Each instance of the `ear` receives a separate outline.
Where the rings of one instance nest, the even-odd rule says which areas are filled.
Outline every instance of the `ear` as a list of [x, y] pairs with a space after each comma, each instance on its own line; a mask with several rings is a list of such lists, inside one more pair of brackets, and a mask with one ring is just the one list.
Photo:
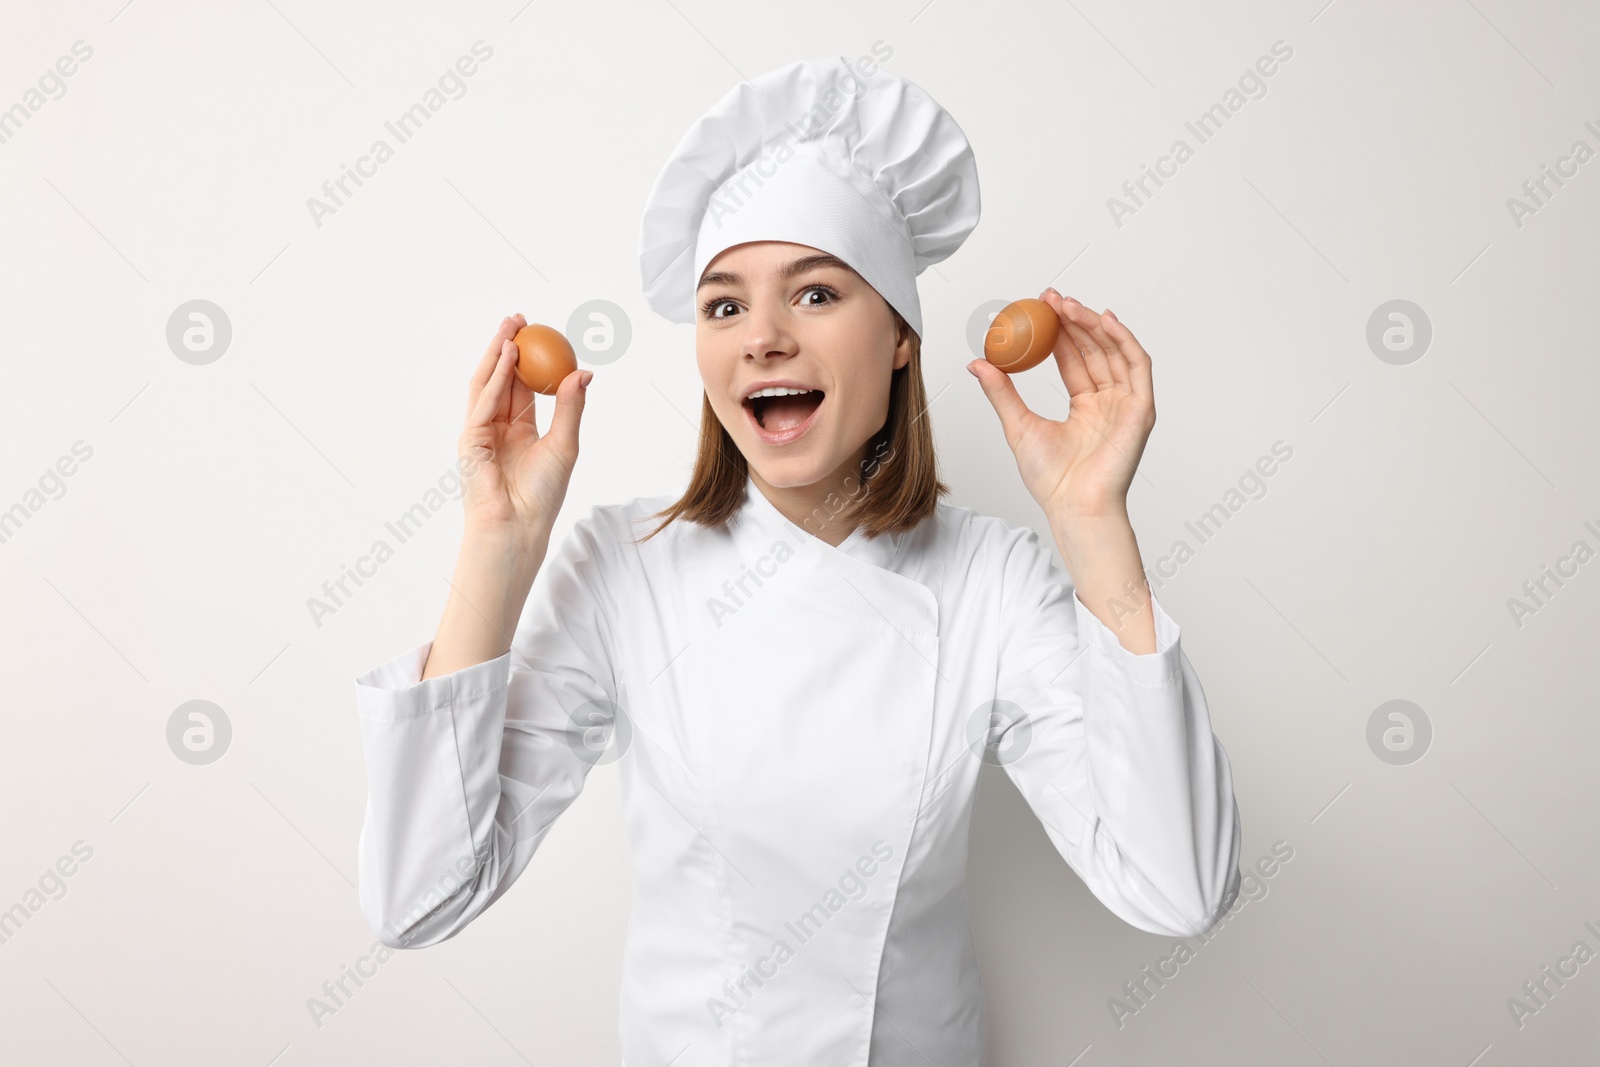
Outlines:
[[898, 370], [906, 366], [910, 361], [913, 349], [919, 342], [915, 334], [908, 325], [900, 325], [892, 370]]

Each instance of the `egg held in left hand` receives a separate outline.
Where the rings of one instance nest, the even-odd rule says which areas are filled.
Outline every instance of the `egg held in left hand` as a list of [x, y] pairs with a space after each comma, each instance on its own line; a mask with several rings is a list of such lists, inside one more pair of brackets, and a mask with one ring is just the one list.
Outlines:
[[1027, 298], [1010, 303], [996, 315], [984, 339], [984, 354], [987, 361], [1009, 374], [1014, 374], [1033, 368], [1052, 353], [1059, 335], [1060, 323], [1055, 311], [1042, 300]]

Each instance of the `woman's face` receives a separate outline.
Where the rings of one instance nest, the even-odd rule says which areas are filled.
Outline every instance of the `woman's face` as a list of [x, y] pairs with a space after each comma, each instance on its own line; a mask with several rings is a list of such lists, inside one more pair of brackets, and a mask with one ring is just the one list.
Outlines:
[[[753, 242], [726, 249], [709, 264], [697, 291], [696, 342], [699, 371], [713, 410], [761, 481], [774, 488], [800, 487], [857, 473], [868, 441], [887, 420], [892, 371], [906, 365], [911, 355], [910, 337], [897, 344], [894, 315], [881, 295], [844, 263], [812, 247], [784, 242]], [[784, 397], [750, 399], [751, 393], [771, 384], [810, 392]]]

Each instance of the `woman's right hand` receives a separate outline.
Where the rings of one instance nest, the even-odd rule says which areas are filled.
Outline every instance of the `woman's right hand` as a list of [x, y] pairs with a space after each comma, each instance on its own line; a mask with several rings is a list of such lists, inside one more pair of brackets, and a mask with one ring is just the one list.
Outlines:
[[520, 313], [503, 320], [470, 381], [465, 427], [458, 441], [467, 531], [509, 538], [515, 543], [531, 546], [545, 544], [562, 503], [579, 452], [579, 426], [591, 370], [578, 369], [559, 384], [554, 413], [542, 437], [535, 423], [535, 393], [514, 376], [518, 352], [512, 336], [527, 323]]

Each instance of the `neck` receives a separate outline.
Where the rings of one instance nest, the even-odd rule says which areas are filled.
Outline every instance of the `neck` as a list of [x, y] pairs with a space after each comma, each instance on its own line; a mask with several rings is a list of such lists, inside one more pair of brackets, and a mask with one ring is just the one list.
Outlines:
[[808, 485], [775, 488], [750, 467], [750, 475], [755, 486], [782, 515], [814, 536], [835, 547], [844, 541], [856, 527], [848, 523], [839, 512], [860, 490], [860, 469], [866, 450], [865, 445], [826, 477]]

